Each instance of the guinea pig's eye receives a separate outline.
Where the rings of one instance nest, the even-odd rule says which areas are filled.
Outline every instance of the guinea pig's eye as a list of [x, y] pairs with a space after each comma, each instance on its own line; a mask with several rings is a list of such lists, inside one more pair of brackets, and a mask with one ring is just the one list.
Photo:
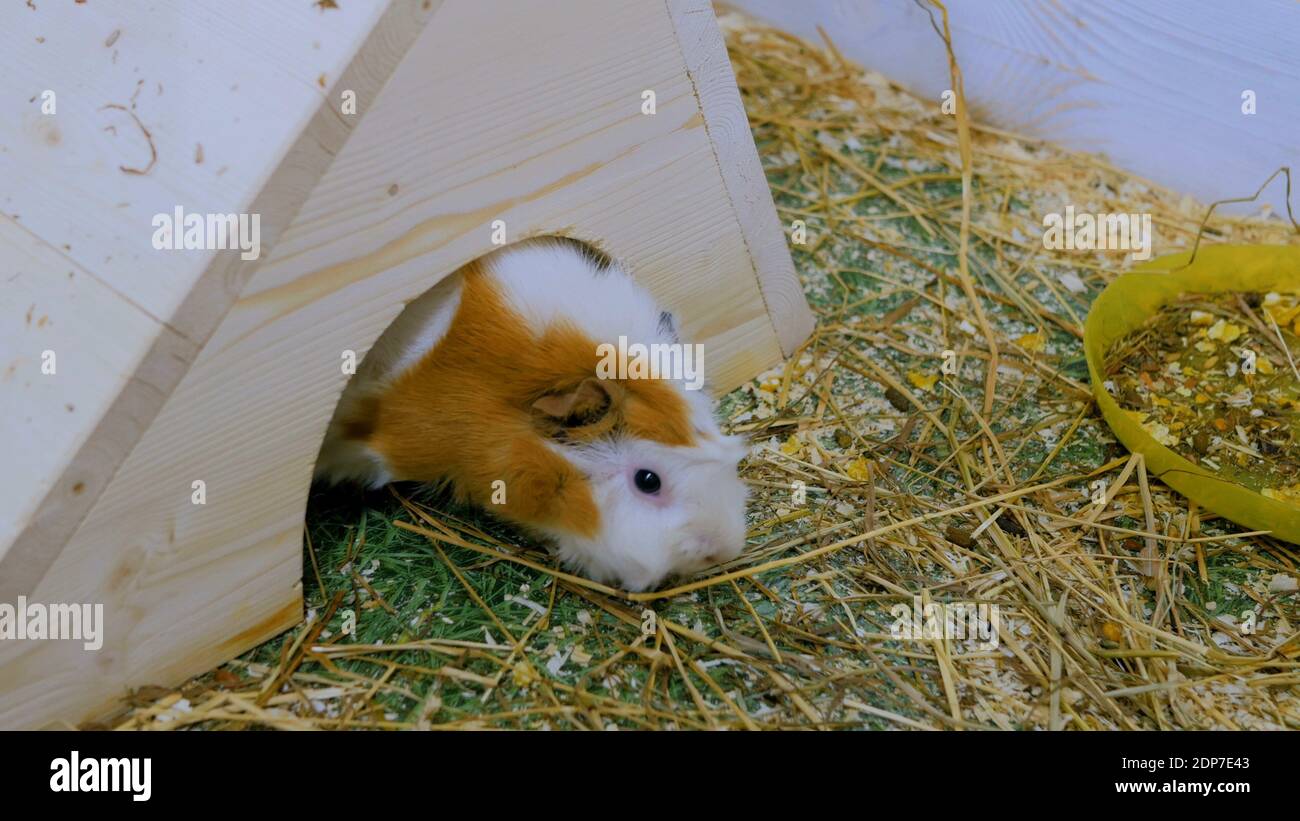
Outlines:
[[635, 471], [634, 482], [637, 489], [646, 494], [657, 494], [661, 487], [661, 481], [658, 474], [648, 469], [639, 469]]

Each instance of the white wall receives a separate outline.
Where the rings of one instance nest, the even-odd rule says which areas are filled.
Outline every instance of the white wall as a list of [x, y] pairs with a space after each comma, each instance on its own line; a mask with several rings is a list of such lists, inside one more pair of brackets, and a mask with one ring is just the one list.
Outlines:
[[[1300, 3], [1284, 0], [948, 0], [955, 49], [965, 80], [967, 100], [975, 117], [1012, 130], [1047, 138], [1067, 147], [1106, 154], [1117, 165], [1207, 201], [1250, 194], [1280, 165], [1290, 165], [1297, 174], [1293, 206], [1300, 210]], [[893, 79], [918, 94], [937, 101], [950, 84], [945, 52], [924, 11], [912, 0], [727, 0], [730, 4], [779, 27], [820, 44], [819, 23], [846, 56]], [[1263, 196], [1280, 212], [1285, 198], [1280, 178]], [[1257, 114], [1243, 115], [1241, 94], [1246, 88], [1256, 92]]]

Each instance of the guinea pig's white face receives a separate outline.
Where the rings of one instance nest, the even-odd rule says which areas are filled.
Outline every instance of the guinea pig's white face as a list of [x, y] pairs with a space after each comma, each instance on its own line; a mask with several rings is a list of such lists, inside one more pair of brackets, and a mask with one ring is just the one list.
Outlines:
[[737, 474], [737, 463], [749, 452], [743, 438], [718, 434], [701, 440], [691, 447], [676, 447], [638, 439], [616, 438], [565, 449], [566, 454], [586, 474], [601, 517], [598, 533], [592, 539], [559, 532], [548, 533], [558, 545], [561, 560], [592, 578], [638, 592], [656, 587], [670, 577], [689, 575], [737, 557], [745, 545], [745, 503], [749, 491]]

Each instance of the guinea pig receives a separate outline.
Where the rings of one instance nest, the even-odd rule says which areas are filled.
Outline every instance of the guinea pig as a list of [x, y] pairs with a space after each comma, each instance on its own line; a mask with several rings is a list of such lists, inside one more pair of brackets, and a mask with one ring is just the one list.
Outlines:
[[686, 373], [645, 375], [643, 367], [610, 368], [612, 350], [637, 352], [636, 344], [679, 344], [671, 317], [623, 269], [576, 242], [544, 238], [509, 245], [461, 268], [409, 305], [377, 341], [348, 384], [331, 421], [316, 465], [316, 479], [378, 485], [408, 479], [449, 486], [458, 500], [477, 505], [550, 542], [565, 565], [596, 580], [638, 591], [654, 588], [671, 576], [690, 574], [736, 557], [744, 549], [746, 488], [736, 469], [749, 450], [742, 438], [723, 434], [714, 418], [711, 400]]

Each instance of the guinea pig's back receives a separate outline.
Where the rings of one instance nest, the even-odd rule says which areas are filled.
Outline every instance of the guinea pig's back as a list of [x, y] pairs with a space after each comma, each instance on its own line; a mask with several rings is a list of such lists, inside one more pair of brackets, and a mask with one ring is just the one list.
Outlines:
[[557, 322], [569, 322], [594, 341], [616, 343], [621, 335], [638, 342], [672, 341], [670, 323], [661, 323], [661, 313], [652, 296], [618, 265], [599, 259], [576, 243], [561, 239], [546, 238], [522, 242], [496, 251], [480, 260], [483, 269], [504, 296], [510, 308], [522, 317], [534, 335], [539, 336]]
[[[422, 397], [446, 395], [442, 388], [451, 388], [456, 395], [497, 395], [523, 407], [573, 360], [589, 371], [599, 343], [617, 344], [620, 338], [643, 343], [674, 341], [673, 329], [650, 295], [624, 271], [567, 240], [544, 238], [522, 241], [493, 252], [463, 267], [411, 302], [373, 346], [344, 391], [328, 430], [316, 467], [316, 478], [332, 481], [359, 481], [376, 487], [392, 480], [386, 461], [368, 444], [380, 407], [401, 406], [409, 420], [412, 413], [438, 413], [424, 401], [409, 402], [414, 386]], [[581, 347], [551, 359], [555, 351], [536, 350], [534, 345], [559, 325], [579, 331], [565, 337]], [[426, 385], [431, 380], [448, 380], [455, 385]], [[409, 401], [396, 401], [399, 393]]]

